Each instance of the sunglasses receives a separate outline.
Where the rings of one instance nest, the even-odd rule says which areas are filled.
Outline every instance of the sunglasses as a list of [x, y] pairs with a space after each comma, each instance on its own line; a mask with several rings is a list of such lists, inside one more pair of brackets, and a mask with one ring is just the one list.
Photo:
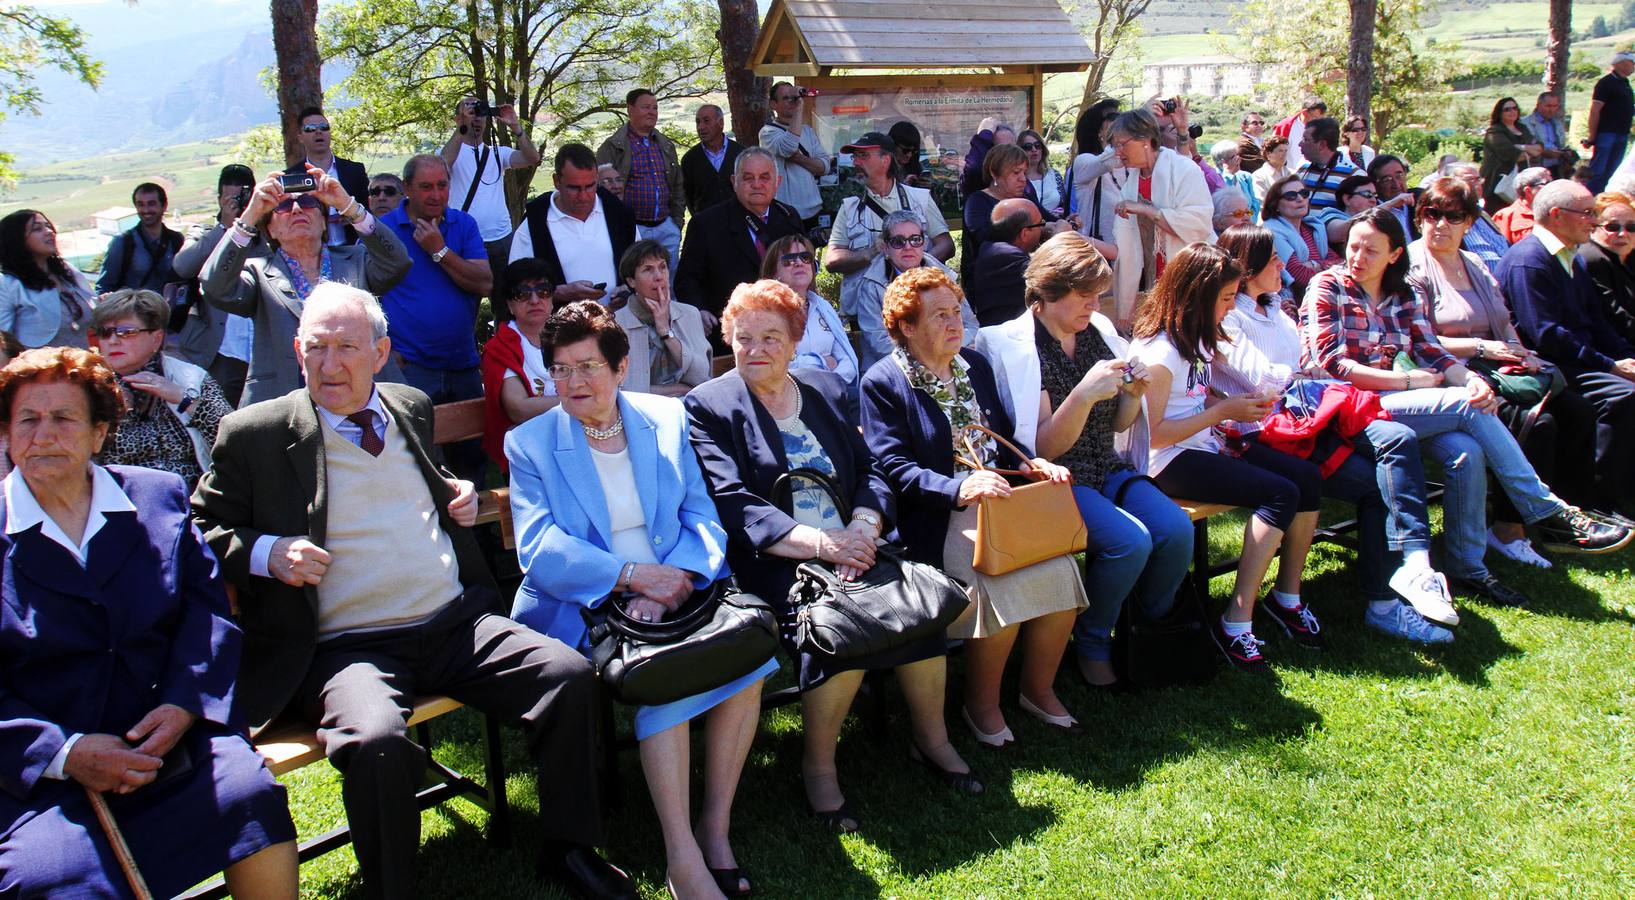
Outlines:
[[1459, 225], [1464, 223], [1469, 219], [1464, 213], [1456, 212], [1447, 212], [1434, 208], [1426, 208], [1419, 213], [1423, 219], [1429, 222], [1434, 223], [1445, 221], [1453, 225]]
[[389, 197], [398, 196], [399, 190], [393, 186], [377, 186], [368, 189], [368, 195], [372, 197], [382, 196]]
[[1359, 190], [1354, 192], [1349, 196], [1364, 198], [1362, 199], [1374, 200], [1378, 198], [1377, 192], [1370, 190]]
[[274, 213], [288, 213], [298, 206], [308, 210], [316, 210], [322, 206], [322, 202], [316, 197], [309, 194], [303, 194], [297, 197], [288, 198], [276, 205], [273, 210]]
[[891, 248], [900, 250], [909, 247], [922, 247], [926, 241], [922, 233], [907, 236], [897, 235], [890, 236], [885, 239], [886, 244]]
[[109, 340], [116, 337], [122, 340], [138, 334], [153, 332], [157, 329], [128, 326], [106, 326], [93, 329], [92, 332], [102, 340]]
[[779, 259], [782, 265], [792, 265], [798, 263], [802, 263], [810, 265], [814, 263], [815, 257], [813, 253], [809, 251], [800, 251], [782, 254]]
[[1626, 233], [1635, 234], [1635, 222], [1609, 222], [1603, 223], [1598, 227], [1610, 234], [1617, 234]]
[[1282, 192], [1280, 198], [1285, 201], [1292, 201], [1298, 199], [1309, 199], [1312, 195], [1312, 191], [1308, 189], [1302, 189]]
[[1022, 150], [1031, 152], [1043, 149], [1040, 143], [1030, 141], [1019, 145]]
[[326, 123], [320, 124], [314, 123], [302, 125], [301, 129], [303, 133], [330, 132], [331, 126]]
[[549, 285], [531, 284], [525, 284], [516, 286], [513, 292], [513, 300], [524, 301], [535, 298], [549, 300], [553, 298], [553, 290]]

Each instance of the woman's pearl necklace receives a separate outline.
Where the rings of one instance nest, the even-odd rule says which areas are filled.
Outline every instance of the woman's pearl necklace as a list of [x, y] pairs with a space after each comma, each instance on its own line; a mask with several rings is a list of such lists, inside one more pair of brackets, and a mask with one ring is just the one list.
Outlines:
[[581, 424], [588, 437], [597, 440], [609, 440], [622, 434], [623, 428], [622, 415], [618, 415], [612, 425], [606, 429], [597, 429], [587, 424]]

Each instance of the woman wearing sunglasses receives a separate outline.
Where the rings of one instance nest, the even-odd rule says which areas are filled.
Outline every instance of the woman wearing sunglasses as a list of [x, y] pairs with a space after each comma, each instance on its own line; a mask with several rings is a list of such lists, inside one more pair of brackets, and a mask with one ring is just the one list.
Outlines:
[[763, 259], [761, 279], [774, 279], [789, 287], [805, 301], [806, 323], [790, 366], [794, 370], [813, 368], [833, 373], [844, 382], [855, 411], [860, 373], [857, 354], [852, 346], [839, 315], [832, 304], [814, 290], [816, 259], [813, 244], [803, 235], [788, 235], [774, 242]]
[[102, 464], [140, 466], [173, 473], [183, 478], [190, 493], [208, 466], [220, 422], [232, 409], [217, 382], [201, 367], [162, 352], [170, 309], [166, 299], [151, 291], [124, 289], [105, 296], [94, 311], [92, 328], [101, 356], [112, 369], [125, 396], [125, 410], [97, 458]]
[[1512, 97], [1507, 96], [1500, 99], [1493, 108], [1489, 126], [1484, 135], [1482, 164], [1480, 168], [1481, 188], [1487, 211], [1492, 214], [1508, 205], [1511, 199], [1502, 198], [1495, 192], [1499, 181], [1507, 174], [1527, 167], [1529, 158], [1539, 158], [1545, 150], [1521, 119], [1519, 103]]
[[[272, 173], [255, 187], [248, 204], [203, 267], [201, 281], [204, 300], [222, 310], [251, 318], [254, 328], [249, 369], [240, 406], [287, 394], [301, 385], [300, 368], [294, 354], [295, 332], [306, 297], [321, 281], [335, 281], [382, 295], [404, 278], [412, 264], [406, 250], [390, 228], [378, 227], [374, 216], [346, 192], [339, 182], [310, 164], [305, 169], [316, 185], [311, 191], [292, 193], [282, 187], [283, 173]], [[334, 207], [361, 237], [357, 245], [326, 247], [327, 207]], [[403, 381], [397, 361], [389, 358], [378, 380]], [[263, 236], [271, 251], [258, 258], [254, 240]]]
[[[927, 253], [928, 242], [921, 222], [912, 210], [899, 210], [888, 214], [883, 221], [877, 244], [880, 251], [863, 274], [855, 299], [856, 320], [861, 339], [859, 349], [859, 370], [865, 373], [878, 360], [891, 354], [896, 346], [886, 329], [883, 318], [883, 301], [888, 285], [902, 273], [922, 266], [941, 270], [952, 280], [957, 280], [955, 273], [932, 254]], [[961, 316], [965, 329], [966, 347], [974, 341], [980, 325], [968, 301], [961, 299]]]
[[1579, 245], [1578, 255], [1584, 262], [1596, 289], [1597, 296], [1610, 321], [1625, 340], [1635, 343], [1635, 263], [1631, 259], [1631, 251], [1635, 249], [1635, 200], [1621, 192], [1604, 192], [1596, 198], [1597, 225], [1589, 242]]
[[1331, 249], [1329, 233], [1323, 220], [1312, 214], [1309, 204], [1311, 193], [1298, 175], [1290, 175], [1272, 183], [1263, 200], [1263, 224], [1273, 234], [1276, 250], [1284, 265], [1283, 282], [1285, 291], [1298, 302], [1310, 281], [1323, 270], [1341, 260]]
[[0, 330], [13, 334], [25, 348], [56, 346], [87, 348], [93, 290], [83, 275], [67, 263], [58, 252], [55, 225], [41, 212], [22, 208], [0, 219]]
[[1018, 138], [1018, 145], [1027, 155], [1028, 162], [1026, 176], [1029, 184], [1033, 189], [1040, 205], [1058, 219], [1063, 215], [1066, 192], [1065, 185], [1060, 174], [1051, 168], [1049, 161], [1049, 149], [1041, 135], [1036, 131], [1029, 129], [1023, 131]]

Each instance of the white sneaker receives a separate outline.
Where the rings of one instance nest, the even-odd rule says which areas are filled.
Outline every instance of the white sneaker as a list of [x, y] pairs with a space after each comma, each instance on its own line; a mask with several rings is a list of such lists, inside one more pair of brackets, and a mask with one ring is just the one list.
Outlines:
[[1551, 569], [1553, 565], [1551, 561], [1539, 554], [1525, 537], [1507, 543], [1502, 541], [1490, 530], [1487, 536], [1487, 545], [1510, 560], [1545, 569]]
[[1390, 588], [1408, 601], [1416, 611], [1431, 622], [1450, 627], [1459, 624], [1459, 616], [1453, 605], [1446, 578], [1440, 573], [1428, 568], [1411, 569], [1404, 567], [1398, 569], [1388, 582]]
[[1371, 608], [1365, 614], [1365, 625], [1390, 635], [1423, 644], [1440, 644], [1451, 643], [1454, 639], [1453, 632], [1430, 623], [1410, 606], [1399, 603], [1387, 614], [1376, 614]]

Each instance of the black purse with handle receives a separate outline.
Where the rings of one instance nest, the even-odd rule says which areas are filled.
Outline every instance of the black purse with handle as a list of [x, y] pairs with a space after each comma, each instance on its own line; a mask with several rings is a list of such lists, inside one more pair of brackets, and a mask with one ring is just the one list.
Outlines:
[[622, 607], [629, 595], [611, 596], [598, 606], [580, 610], [589, 630], [591, 659], [599, 677], [615, 698], [627, 704], [656, 706], [718, 688], [754, 671], [777, 652], [778, 642], [776, 612], [759, 596], [739, 591], [730, 577], [695, 592], [678, 608], [673, 618], [655, 622], [638, 621]]
[[[934, 567], [910, 560], [898, 544], [877, 545], [875, 564], [853, 581], [842, 580], [832, 565], [815, 560], [800, 563], [787, 599], [795, 615], [795, 641], [801, 650], [822, 657], [841, 661], [886, 652], [944, 631], [968, 608], [969, 600], [961, 584]], [[851, 512], [830, 475], [804, 466], [781, 474], [774, 484], [772, 500], [782, 507], [792, 502], [793, 480], [807, 480], [827, 493], [844, 520]]]

